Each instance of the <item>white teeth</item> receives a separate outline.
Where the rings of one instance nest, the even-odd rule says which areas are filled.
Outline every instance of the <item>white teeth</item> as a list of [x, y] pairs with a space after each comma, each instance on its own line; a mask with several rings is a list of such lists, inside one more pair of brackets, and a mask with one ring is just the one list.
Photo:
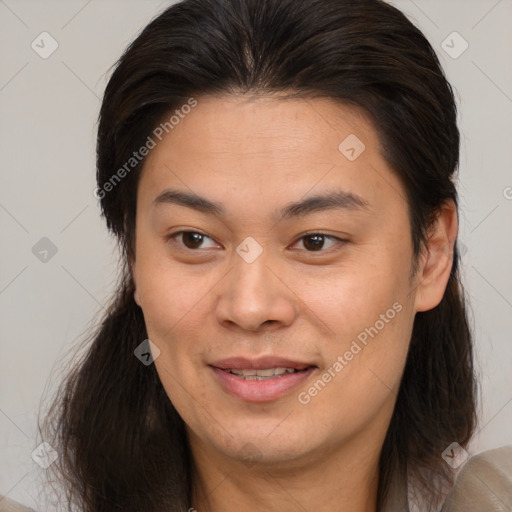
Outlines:
[[257, 375], [257, 371], [255, 370], [245, 370], [231, 369], [230, 372], [236, 375], [245, 376], [253, 376]]
[[252, 369], [229, 369], [228, 371], [233, 374], [242, 377], [246, 380], [262, 380], [281, 376], [285, 374], [292, 373], [299, 369], [278, 367], [279, 368], [259, 369], [260, 370]]

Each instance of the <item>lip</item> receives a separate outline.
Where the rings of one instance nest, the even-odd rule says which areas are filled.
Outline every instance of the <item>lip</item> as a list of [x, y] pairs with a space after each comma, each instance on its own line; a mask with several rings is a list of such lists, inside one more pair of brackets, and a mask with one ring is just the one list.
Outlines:
[[270, 368], [275, 368], [279, 367], [299, 369], [314, 365], [310, 362], [301, 362], [279, 357], [268, 356], [266, 357], [262, 357], [255, 359], [251, 359], [243, 357], [234, 357], [221, 360], [211, 363], [210, 366], [226, 370], [236, 369], [240, 370], [245, 369], [253, 369], [258, 370]]
[[[229, 394], [247, 402], [267, 402], [275, 400], [284, 396], [307, 380], [318, 367], [309, 363], [274, 357], [266, 357], [252, 360], [240, 357], [218, 361], [209, 365], [223, 390]], [[278, 367], [286, 368], [305, 369], [298, 372], [291, 373], [270, 379], [260, 380], [246, 380], [227, 371], [233, 369], [253, 369], [258, 370]]]

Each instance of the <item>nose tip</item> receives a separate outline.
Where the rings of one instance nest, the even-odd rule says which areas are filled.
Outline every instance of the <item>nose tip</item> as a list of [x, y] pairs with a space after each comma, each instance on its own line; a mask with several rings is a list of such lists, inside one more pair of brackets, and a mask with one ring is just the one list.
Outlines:
[[256, 240], [252, 241], [248, 237], [237, 247], [237, 252], [241, 251], [242, 255], [237, 256], [232, 270], [221, 283], [220, 294], [216, 308], [216, 312], [219, 323], [232, 327], [237, 326], [247, 331], [255, 332], [265, 329], [272, 329], [284, 325], [289, 325], [293, 320], [296, 308], [293, 303], [293, 295], [274, 274], [270, 268], [269, 254], [264, 253], [261, 246]]

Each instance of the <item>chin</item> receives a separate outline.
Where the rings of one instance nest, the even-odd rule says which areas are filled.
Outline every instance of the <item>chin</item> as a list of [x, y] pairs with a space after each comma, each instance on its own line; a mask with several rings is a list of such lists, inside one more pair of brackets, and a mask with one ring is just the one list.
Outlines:
[[279, 426], [271, 426], [266, 424], [260, 428], [253, 425], [246, 428], [244, 424], [239, 429], [229, 431], [232, 435], [221, 438], [209, 439], [207, 443], [216, 445], [216, 449], [229, 457], [245, 462], [250, 466], [258, 464], [266, 464], [279, 465], [280, 463], [287, 464], [294, 462], [298, 462], [306, 457], [315, 449], [316, 444], [312, 435], [305, 432], [299, 432], [295, 429], [290, 432], [290, 428], [279, 430]]

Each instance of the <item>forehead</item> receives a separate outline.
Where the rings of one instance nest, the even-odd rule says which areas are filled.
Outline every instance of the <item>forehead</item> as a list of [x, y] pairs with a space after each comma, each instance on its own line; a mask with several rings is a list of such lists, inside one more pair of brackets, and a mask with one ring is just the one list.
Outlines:
[[[377, 147], [379, 143], [378, 137], [362, 109], [345, 106], [332, 100], [319, 98], [308, 98], [294, 99], [286, 97], [230, 95], [208, 96], [198, 98], [196, 106], [179, 120], [174, 116], [174, 122], [179, 121], [164, 135], [161, 146], [172, 145], [174, 152], [182, 147], [195, 150], [188, 157], [194, 156], [199, 158], [203, 155], [229, 158], [234, 157], [249, 159], [283, 156], [299, 158], [303, 156], [332, 160], [332, 150], [337, 150], [339, 144], [346, 136], [359, 134], [369, 147]], [[161, 147], [161, 152], [165, 151], [165, 147]]]
[[378, 134], [361, 109], [346, 106], [328, 99], [265, 97], [224, 95], [198, 97], [196, 106], [164, 132], [146, 159], [139, 187], [139, 200], [152, 201], [167, 187], [180, 188], [219, 202], [238, 201], [246, 207], [257, 199], [261, 205], [270, 199], [294, 199], [322, 191], [338, 189], [361, 196], [369, 203], [378, 207], [384, 202], [404, 203], [404, 194], [398, 179], [382, 156]]

